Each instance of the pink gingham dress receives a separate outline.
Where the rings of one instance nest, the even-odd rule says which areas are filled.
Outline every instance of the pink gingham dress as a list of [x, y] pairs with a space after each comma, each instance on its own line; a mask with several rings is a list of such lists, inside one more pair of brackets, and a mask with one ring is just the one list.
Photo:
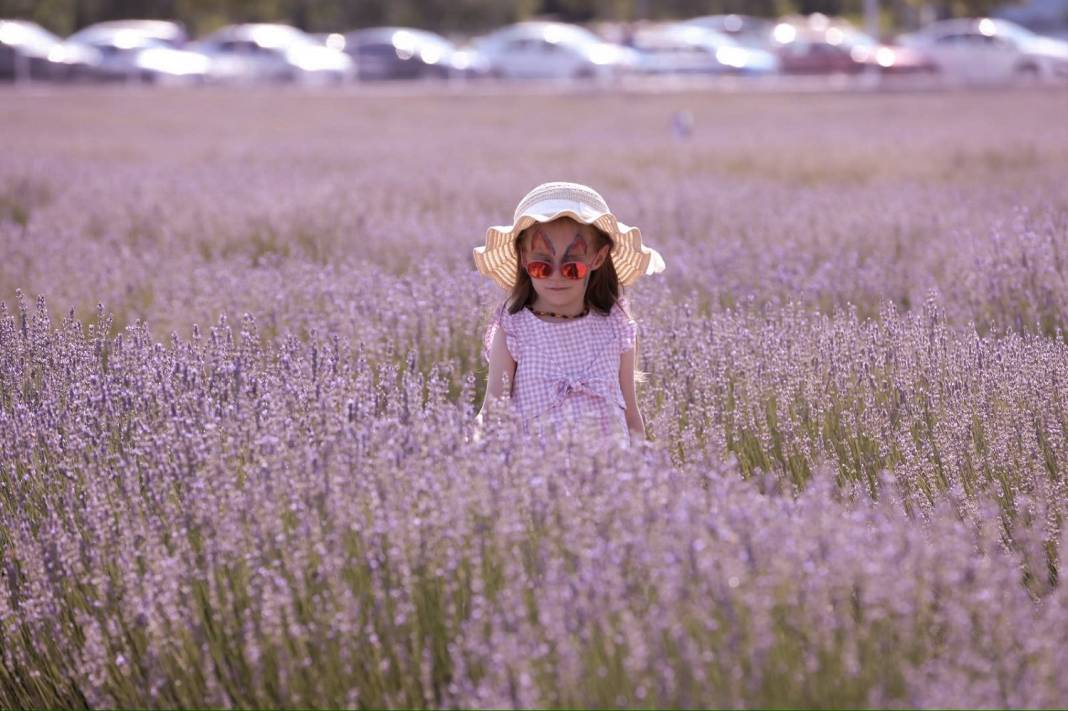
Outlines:
[[619, 380], [621, 354], [635, 347], [638, 325], [630, 316], [626, 298], [620, 297], [607, 316], [591, 309], [587, 316], [574, 320], [553, 322], [543, 321], [526, 307], [514, 314], [508, 313], [505, 302], [498, 307], [485, 332], [483, 354], [488, 363], [490, 350], [497, 328], [503, 329], [508, 350], [517, 365], [510, 402], [522, 419], [528, 432], [540, 436], [552, 432], [558, 433], [576, 424], [593, 426], [595, 433], [618, 437], [626, 446], [631, 443], [625, 415], [626, 406]]

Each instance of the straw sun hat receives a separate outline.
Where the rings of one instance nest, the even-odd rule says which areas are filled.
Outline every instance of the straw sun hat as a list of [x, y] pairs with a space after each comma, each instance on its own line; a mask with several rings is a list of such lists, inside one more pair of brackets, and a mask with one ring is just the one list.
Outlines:
[[595, 226], [612, 238], [613, 246], [610, 256], [622, 286], [631, 286], [641, 275], [662, 272], [666, 263], [656, 250], [643, 246], [640, 231], [617, 220], [599, 193], [584, 185], [565, 182], [549, 182], [536, 187], [522, 199], [516, 209], [512, 226], [492, 226], [487, 230], [486, 244], [474, 249], [474, 261], [480, 274], [491, 277], [504, 290], [511, 290], [517, 278], [517, 258], [514, 238], [531, 224], [549, 222], [561, 217], [569, 217], [578, 222]]

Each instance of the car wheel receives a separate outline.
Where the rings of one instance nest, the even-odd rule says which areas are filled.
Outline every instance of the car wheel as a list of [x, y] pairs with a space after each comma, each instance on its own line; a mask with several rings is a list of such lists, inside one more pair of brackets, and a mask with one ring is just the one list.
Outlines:
[[448, 78], [447, 70], [443, 67], [434, 65], [425, 65], [416, 73], [416, 78], [424, 81], [433, 80], [439, 80]]
[[1034, 64], [1030, 63], [1024, 63], [1017, 66], [1014, 71], [1014, 77], [1018, 83], [1028, 84], [1036, 82], [1040, 77], [1039, 67]]

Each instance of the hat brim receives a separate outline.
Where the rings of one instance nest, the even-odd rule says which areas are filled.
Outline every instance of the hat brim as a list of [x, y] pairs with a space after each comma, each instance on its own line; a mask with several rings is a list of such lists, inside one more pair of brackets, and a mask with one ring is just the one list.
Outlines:
[[549, 222], [562, 217], [569, 217], [577, 222], [596, 226], [613, 240], [613, 246], [610, 256], [620, 282], [623, 286], [632, 286], [642, 275], [662, 272], [665, 267], [664, 260], [656, 250], [643, 245], [640, 230], [620, 222], [609, 212], [584, 211], [582, 215], [569, 207], [549, 212], [525, 213], [512, 226], [493, 226], [487, 229], [486, 244], [473, 250], [474, 260], [479, 273], [492, 278], [497, 285], [510, 292], [517, 280], [517, 257], [514, 245], [516, 236], [532, 224]]

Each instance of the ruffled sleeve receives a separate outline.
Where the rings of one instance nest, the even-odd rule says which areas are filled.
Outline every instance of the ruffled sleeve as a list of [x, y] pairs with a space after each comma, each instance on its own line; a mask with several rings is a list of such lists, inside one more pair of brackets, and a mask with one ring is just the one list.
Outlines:
[[614, 308], [614, 319], [619, 347], [620, 354], [635, 348], [638, 331], [638, 324], [629, 314], [629, 303], [625, 297], [620, 297], [617, 302]]
[[519, 362], [519, 341], [518, 326], [516, 315], [507, 312], [506, 302], [499, 305], [495, 311], [486, 329], [483, 340], [482, 356], [488, 364], [492, 345], [497, 329], [503, 330], [507, 348], [514, 361]]

